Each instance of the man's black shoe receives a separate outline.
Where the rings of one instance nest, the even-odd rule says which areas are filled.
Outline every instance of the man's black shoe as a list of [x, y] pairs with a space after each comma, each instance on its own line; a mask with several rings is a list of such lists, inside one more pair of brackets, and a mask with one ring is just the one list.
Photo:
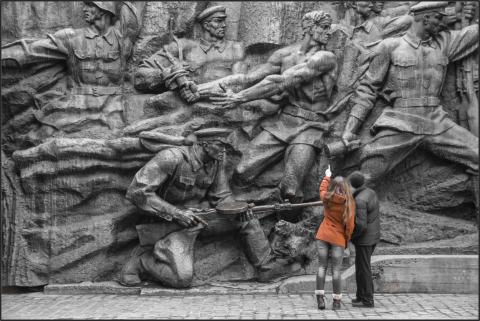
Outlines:
[[351, 302], [353, 303], [351, 304], [356, 303], [362, 302], [360, 299], [356, 298], [354, 300], [353, 298]]
[[372, 308], [374, 307], [374, 304], [367, 304], [361, 301], [356, 302], [355, 303], [353, 299], [352, 302], [352, 306], [355, 307]]

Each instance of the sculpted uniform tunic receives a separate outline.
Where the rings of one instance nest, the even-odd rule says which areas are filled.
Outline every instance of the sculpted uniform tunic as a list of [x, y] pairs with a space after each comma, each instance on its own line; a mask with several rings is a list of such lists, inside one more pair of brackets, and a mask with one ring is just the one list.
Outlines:
[[191, 148], [183, 147], [173, 147], [161, 151], [142, 168], [137, 173], [127, 191], [127, 198], [140, 208], [153, 214], [157, 214], [166, 220], [172, 221], [172, 214], [177, 211], [176, 207], [193, 207], [208, 199], [213, 207], [221, 200], [231, 195], [226, 177], [217, 161], [206, 164], [202, 163]]
[[[167, 52], [171, 53], [173, 57], [186, 64], [191, 78], [197, 84], [204, 83], [224, 77], [236, 72], [234, 66], [235, 63], [243, 60], [245, 56], [244, 45], [240, 42], [224, 40], [214, 43], [209, 42], [203, 39], [195, 40], [180, 38], [173, 42], [163, 47]], [[137, 89], [154, 91], [159, 90], [165, 90], [164, 86], [165, 78], [170, 72], [171, 63], [162, 53], [162, 51], [159, 51], [140, 64], [135, 76], [135, 85]]]
[[44, 101], [39, 97], [42, 107], [35, 115], [38, 121], [66, 133], [70, 133], [88, 129], [91, 138], [105, 138], [114, 129], [124, 127], [123, 107], [123, 75], [125, 71], [125, 61], [128, 55], [123, 46], [122, 35], [118, 29], [112, 25], [104, 35], [99, 35], [94, 28], [88, 27], [77, 29], [68, 28], [59, 31], [45, 39], [36, 41], [22, 40], [2, 49], [2, 60], [12, 59], [23, 65], [51, 61], [65, 62], [68, 74], [67, 85], [69, 91], [56, 96], [47, 96]]
[[[340, 59], [343, 61], [336, 85], [340, 91], [345, 93], [339, 99], [352, 94], [358, 85], [360, 80], [364, 75], [369, 65], [375, 47], [382, 40], [389, 37], [401, 36], [408, 30], [412, 23], [413, 17], [409, 15], [404, 15], [396, 18], [377, 16], [373, 17], [354, 27], [348, 26], [346, 31], [349, 35], [349, 39], [344, 46], [342, 51], [336, 55], [344, 58]], [[342, 108], [339, 105], [338, 109]]]
[[387, 39], [381, 42], [375, 51], [375, 55], [365, 76], [357, 89], [353, 100], [355, 104], [350, 115], [363, 122], [372, 108], [380, 89], [386, 84], [383, 92], [387, 93], [394, 106], [386, 107], [374, 124], [372, 130], [376, 135], [365, 147], [362, 155], [363, 159], [375, 159], [375, 162], [363, 168], [375, 175], [382, 167], [386, 171], [392, 168], [402, 160], [415, 148], [421, 145], [432, 152], [452, 161], [462, 164], [478, 173], [478, 138], [448, 118], [440, 103], [439, 97], [443, 84], [448, 63], [461, 59], [474, 51], [478, 46], [478, 25], [476, 24], [459, 31], [442, 32], [436, 37], [423, 42], [408, 31], [403, 37]]
[[[137, 173], [127, 191], [126, 197], [141, 209], [169, 221], [178, 213], [177, 207], [183, 208], [194, 207], [208, 207], [208, 203], [214, 207], [220, 202], [225, 200], [232, 195], [227, 179], [224, 167], [217, 161], [206, 164], [202, 163], [192, 147], [173, 147], [160, 152], [141, 169]], [[256, 267], [260, 266], [266, 262], [270, 256], [271, 249], [258, 219], [254, 218], [239, 225], [239, 234], [249, 260]], [[157, 269], [155, 265], [147, 264], [154, 276]], [[159, 221], [154, 216], [149, 221]], [[178, 261], [182, 261], [182, 257], [177, 257]]]

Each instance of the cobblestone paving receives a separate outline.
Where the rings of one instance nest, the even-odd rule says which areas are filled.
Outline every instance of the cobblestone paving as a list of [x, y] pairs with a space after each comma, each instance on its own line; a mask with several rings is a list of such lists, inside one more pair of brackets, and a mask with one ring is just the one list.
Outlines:
[[30, 293], [26, 294], [2, 294], [1, 311], [1, 319], [164, 319], [411, 319], [478, 319], [478, 295], [434, 294], [375, 294], [375, 308], [353, 308], [350, 303], [352, 295], [344, 295], [342, 302], [342, 310], [335, 311], [331, 310], [332, 298], [328, 294], [327, 301], [327, 310], [317, 310], [313, 295], [300, 294], [292, 295], [274, 295], [268, 294], [234, 295], [180, 296], [165, 297], [126, 295], [48, 295], [41, 293]]

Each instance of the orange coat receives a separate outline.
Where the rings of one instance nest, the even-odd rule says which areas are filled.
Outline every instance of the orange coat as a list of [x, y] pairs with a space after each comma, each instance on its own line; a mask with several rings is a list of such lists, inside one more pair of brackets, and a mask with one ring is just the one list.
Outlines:
[[[350, 240], [354, 229], [355, 210], [355, 206], [354, 202], [351, 209], [352, 213], [346, 227], [343, 222], [342, 217], [346, 200], [344, 195], [334, 194], [331, 199], [328, 206], [324, 205], [324, 218], [316, 234], [316, 239], [321, 240], [339, 246], [346, 248], [349, 240]], [[330, 177], [325, 176], [320, 185], [320, 198], [323, 202], [331, 179]]]

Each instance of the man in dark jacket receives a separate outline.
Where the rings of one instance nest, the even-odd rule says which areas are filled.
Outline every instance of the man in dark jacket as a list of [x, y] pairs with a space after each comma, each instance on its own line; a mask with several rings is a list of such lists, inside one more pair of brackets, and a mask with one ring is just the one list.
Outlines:
[[356, 210], [355, 227], [351, 242], [355, 245], [356, 252], [355, 263], [357, 289], [356, 294], [356, 299], [352, 300], [353, 307], [374, 307], [374, 301], [373, 299], [374, 289], [371, 268], [371, 257], [376, 245], [380, 239], [380, 231], [379, 202], [375, 191], [365, 186], [365, 179], [363, 173], [356, 171], [349, 175], [348, 179], [354, 190], [353, 194], [356, 202]]

